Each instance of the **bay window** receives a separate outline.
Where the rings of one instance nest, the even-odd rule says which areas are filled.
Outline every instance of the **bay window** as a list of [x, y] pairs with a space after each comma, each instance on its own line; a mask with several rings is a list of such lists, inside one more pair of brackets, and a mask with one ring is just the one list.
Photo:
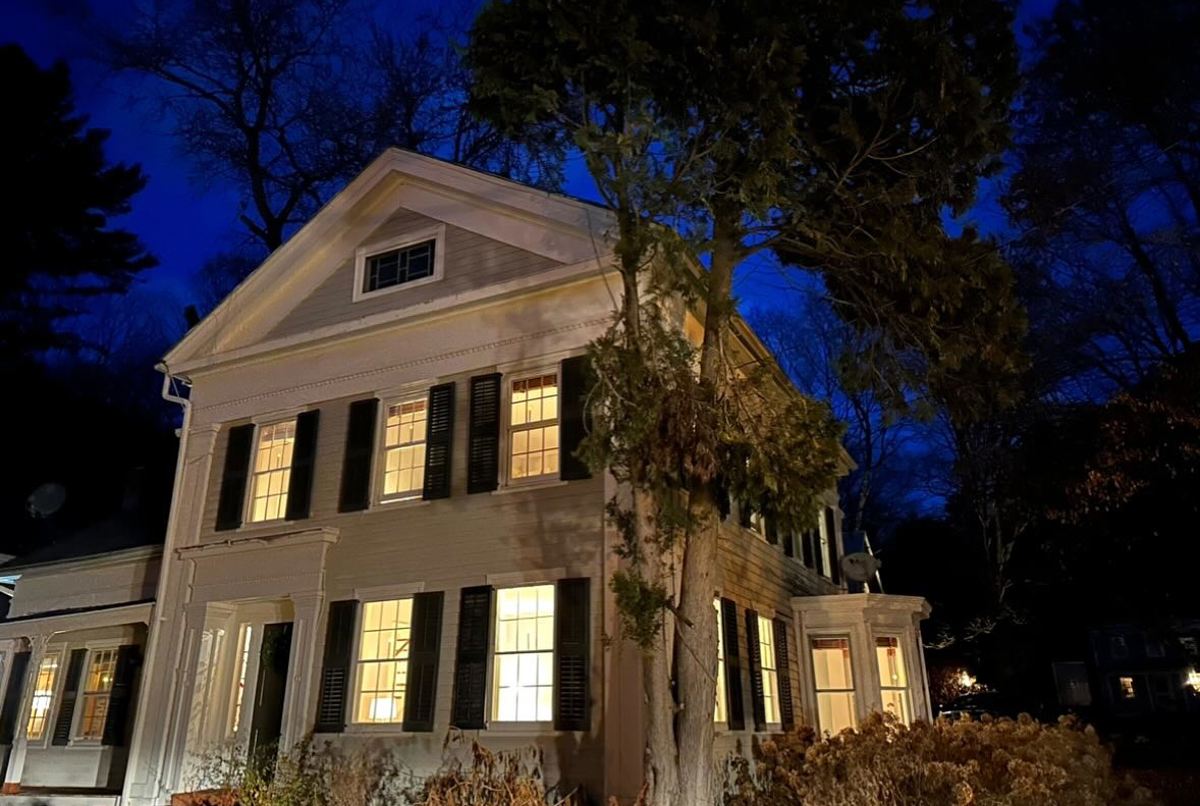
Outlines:
[[855, 693], [849, 636], [814, 637], [811, 642], [811, 651], [816, 693], [818, 730], [829, 735], [835, 735], [847, 728], [856, 727]]
[[892, 636], [879, 636], [875, 640], [881, 699], [883, 711], [892, 715], [905, 725], [911, 722], [907, 673], [902, 649], [899, 638]]
[[498, 722], [548, 722], [553, 720], [554, 655], [555, 643], [555, 586], [551, 584], [497, 589], [496, 594], [495, 635], [492, 696], [492, 718]]

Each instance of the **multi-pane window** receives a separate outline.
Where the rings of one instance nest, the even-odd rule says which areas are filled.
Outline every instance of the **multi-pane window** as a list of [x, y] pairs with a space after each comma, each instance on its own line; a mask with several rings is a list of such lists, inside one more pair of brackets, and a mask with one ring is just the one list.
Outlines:
[[253, 637], [253, 628], [251, 624], [244, 624], [240, 627], [237, 654], [235, 660], [236, 667], [233, 681], [232, 704], [230, 722], [230, 735], [236, 735], [239, 730], [245, 693], [247, 676]]
[[551, 373], [516, 380], [512, 382], [510, 405], [510, 479], [519, 480], [557, 474], [559, 469], [558, 375]]
[[383, 495], [385, 499], [409, 497], [422, 492], [424, 481], [426, 444], [427, 398], [420, 397], [387, 406], [385, 426]]
[[354, 721], [358, 723], [397, 723], [403, 720], [408, 671], [412, 617], [412, 598], [364, 603], [360, 631], [356, 681], [356, 699]]
[[102, 738], [116, 669], [117, 651], [116, 647], [91, 651], [89, 658], [82, 699], [82, 711], [79, 724], [78, 737], [82, 739], [97, 740]]
[[417, 244], [372, 255], [366, 257], [363, 288], [364, 294], [430, 277], [434, 274], [434, 262], [435, 240], [429, 240]]
[[812, 638], [811, 648], [817, 703], [819, 731], [832, 735], [856, 726], [856, 716], [854, 700], [854, 687], [849, 638], [844, 636]]
[[297, 420], [293, 419], [260, 427], [253, 469], [251, 492], [250, 520], [256, 522], [278, 519], [285, 516]]
[[46, 653], [39, 664], [31, 704], [31, 708], [26, 730], [27, 738], [31, 740], [40, 740], [44, 735], [53, 698], [62, 657], [60, 651]]
[[891, 714], [904, 724], [908, 724], [910, 720], [910, 712], [907, 675], [902, 649], [899, 638], [882, 636], [875, 639], [881, 698], [884, 711]]
[[775, 653], [773, 622], [762, 616], [758, 616], [758, 634], [760, 658], [760, 665], [765, 719], [768, 724], [777, 724], [781, 722], [777, 658]]
[[720, 599], [714, 599], [714, 607], [716, 611], [717, 639], [716, 699], [714, 713], [714, 722], [727, 722], [727, 708], [725, 683], [724, 627]]
[[497, 590], [496, 597], [496, 632], [492, 713], [494, 720], [501, 722], [547, 722], [553, 720], [553, 682], [555, 585], [539, 585]]

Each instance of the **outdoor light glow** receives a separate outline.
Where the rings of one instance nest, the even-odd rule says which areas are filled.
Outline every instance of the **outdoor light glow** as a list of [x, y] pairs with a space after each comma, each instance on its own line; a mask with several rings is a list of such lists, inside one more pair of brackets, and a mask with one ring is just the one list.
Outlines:
[[1186, 685], [1190, 686], [1195, 691], [1200, 692], [1200, 671], [1194, 668], [1188, 670], [1186, 681]]
[[965, 669], [960, 671], [958, 677], [958, 681], [961, 686], [968, 689], [974, 688], [978, 680]]

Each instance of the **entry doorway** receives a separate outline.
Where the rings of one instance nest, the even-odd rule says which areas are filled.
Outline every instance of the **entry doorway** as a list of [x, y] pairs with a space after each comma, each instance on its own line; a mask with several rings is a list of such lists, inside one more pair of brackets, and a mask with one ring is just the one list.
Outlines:
[[248, 751], [251, 758], [260, 759], [274, 756], [277, 751], [281, 732], [293, 628], [292, 622], [264, 624], [258, 660], [258, 672], [255, 681], [253, 707], [251, 715]]

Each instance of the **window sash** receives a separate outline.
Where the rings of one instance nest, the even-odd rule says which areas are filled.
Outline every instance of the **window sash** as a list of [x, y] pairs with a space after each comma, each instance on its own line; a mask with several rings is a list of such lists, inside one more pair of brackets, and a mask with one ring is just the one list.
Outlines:
[[286, 516], [288, 492], [295, 440], [297, 420], [293, 419], [260, 426], [257, 437], [252, 472], [248, 521], [259, 522], [282, 519]]
[[884, 713], [890, 713], [904, 724], [908, 725], [911, 719], [907, 669], [902, 645], [899, 636], [880, 636], [875, 639], [881, 701]]
[[39, 664], [32, 697], [29, 717], [26, 726], [26, 738], [37, 742], [44, 739], [57, 688], [58, 674], [62, 666], [63, 650], [55, 650], [45, 653]]
[[557, 372], [544, 372], [515, 379], [509, 384], [508, 427], [509, 481], [522, 481], [557, 476], [560, 468], [559, 442], [560, 432], [559, 378]]
[[555, 631], [555, 586], [550, 584], [497, 589], [496, 594], [495, 637], [493, 649], [492, 717], [495, 722], [553, 722]]
[[728, 717], [727, 694], [725, 686], [726, 680], [724, 634], [724, 627], [720, 599], [718, 598], [713, 603], [716, 611], [717, 643], [716, 694], [714, 712], [714, 722], [721, 723], [727, 722]]
[[[817, 703], [817, 728], [824, 733], [835, 734], [847, 727], [854, 727], [856, 723], [855, 691], [850, 639], [844, 635], [830, 635], [810, 638], [810, 651], [814, 674], [814, 686]], [[839, 653], [840, 657], [836, 659], [826, 653]]]
[[818, 523], [819, 545], [821, 568], [821, 573], [831, 579], [833, 574], [832, 565], [831, 536], [829, 535], [823, 511], [818, 514]]
[[435, 272], [435, 264], [436, 238], [406, 246], [382, 251], [365, 256], [363, 293], [369, 293], [405, 284], [432, 277]]
[[240, 626], [230, 702], [229, 731], [229, 736], [236, 736], [241, 725], [241, 718], [245, 701], [245, 696], [248, 672], [251, 659], [251, 650], [253, 643], [253, 624], [247, 623]]
[[88, 740], [98, 740], [102, 738], [107, 714], [111, 691], [115, 676], [117, 655], [117, 647], [92, 650], [88, 656], [87, 671], [81, 697], [81, 714], [76, 738]]
[[382, 501], [402, 500], [420, 496], [424, 488], [427, 426], [429, 411], [428, 394], [409, 398], [387, 405], [384, 410]]
[[411, 647], [413, 597], [364, 602], [361, 609], [355, 665], [355, 678], [352, 722], [356, 724], [398, 724], [403, 723]]
[[765, 721], [769, 724], [781, 724], [780, 699], [777, 662], [774, 644], [774, 623], [760, 615], [758, 619], [760, 670], [763, 694]]

